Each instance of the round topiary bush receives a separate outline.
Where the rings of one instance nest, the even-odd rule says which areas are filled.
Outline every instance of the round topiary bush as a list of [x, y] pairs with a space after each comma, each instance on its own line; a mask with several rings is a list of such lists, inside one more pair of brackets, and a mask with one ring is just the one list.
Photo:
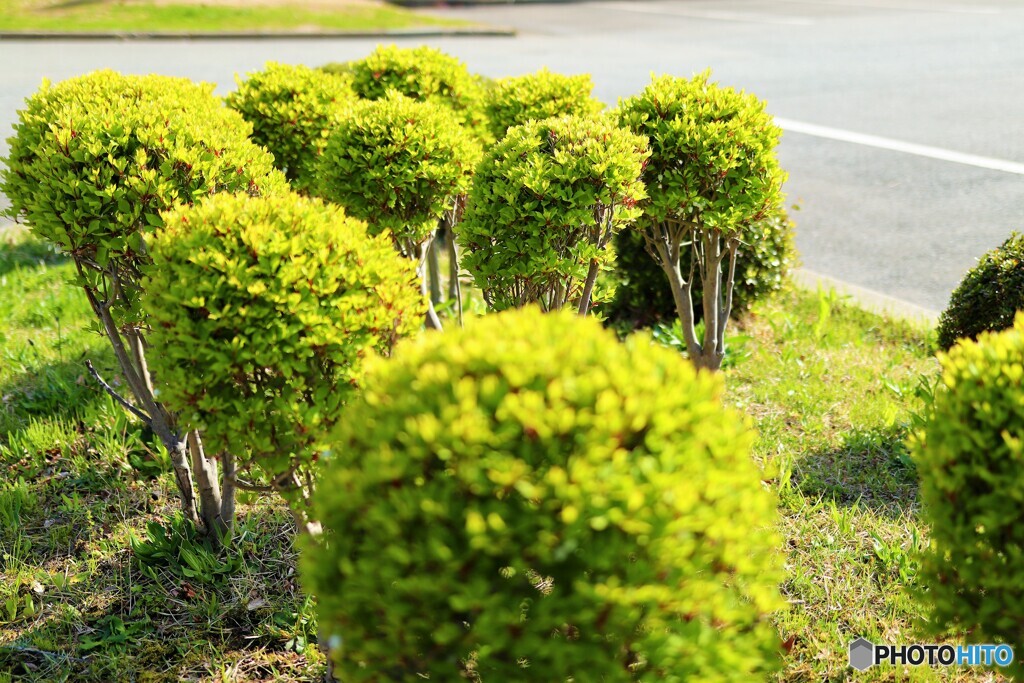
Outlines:
[[948, 350], [961, 338], [975, 339], [981, 332], [1003, 330], [1012, 326], [1016, 311], [1024, 310], [1024, 235], [1014, 233], [999, 247], [985, 254], [976, 266], [968, 272], [952, 294], [946, 310], [941, 314], [937, 331], [937, 342], [942, 349]]
[[592, 320], [530, 308], [479, 318], [464, 330], [425, 336], [401, 347], [389, 362], [372, 361], [361, 398], [352, 405], [333, 442], [316, 505], [326, 530], [325, 543], [304, 548], [301, 567], [306, 585], [318, 598], [322, 633], [332, 642], [339, 679], [349, 682], [388, 680], [567, 681], [631, 681], [750, 680], [774, 667], [779, 638], [767, 618], [781, 603], [777, 586], [782, 577], [775, 503], [749, 453], [754, 435], [741, 415], [721, 407], [722, 382], [711, 373], [697, 373], [675, 353], [637, 337], [624, 346]]
[[175, 415], [158, 401], [148, 371], [147, 356], [163, 352], [147, 339], [148, 322], [139, 307], [141, 271], [151, 262], [146, 240], [163, 221], [160, 212], [175, 206], [194, 204], [218, 193], [240, 193], [251, 197], [287, 191], [285, 176], [273, 168], [273, 157], [250, 140], [251, 126], [213, 94], [213, 85], [160, 76], [125, 76], [112, 71], [100, 71], [55, 84], [45, 83], [20, 112], [0, 182], [0, 189], [11, 201], [10, 215], [25, 221], [36, 234], [56, 244], [73, 259], [78, 271], [76, 283], [82, 287], [113, 350], [130, 393], [137, 415], [146, 420], [170, 454], [185, 516], [206, 528], [216, 540], [231, 524], [233, 497], [230, 486], [219, 489], [216, 462], [205, 457], [198, 438], [177, 428]]
[[530, 123], [510, 129], [504, 139], [492, 148], [478, 168], [458, 235], [463, 251], [463, 266], [472, 274], [490, 306], [497, 311], [537, 302], [547, 311], [581, 300], [593, 265], [609, 264], [611, 253], [605, 248], [613, 234], [638, 218], [637, 202], [645, 196], [640, 178], [647, 153], [646, 140], [622, 129], [606, 118], [567, 117]]
[[407, 256], [420, 259], [421, 248], [429, 239], [443, 213], [452, 206], [454, 198], [468, 191], [470, 176], [480, 154], [479, 148], [445, 108], [392, 93], [387, 98], [359, 104], [330, 136], [317, 168], [319, 196], [342, 205], [354, 216], [366, 221], [375, 235], [389, 229], [398, 249]]
[[328, 67], [330, 71], [351, 74], [353, 88], [360, 97], [373, 100], [384, 98], [391, 91], [396, 91], [412, 99], [442, 105], [451, 110], [456, 120], [478, 136], [486, 135], [487, 128], [482, 109], [484, 81], [473, 75], [462, 61], [437, 49], [426, 46], [403, 48], [392, 45], [380, 46], [366, 58], [338, 66]]
[[255, 195], [286, 191], [285, 178], [273, 168], [273, 157], [250, 141], [251, 126], [213, 95], [214, 85], [161, 76], [125, 76], [112, 71], [99, 71], [55, 84], [45, 83], [20, 112], [0, 182], [0, 189], [11, 202], [10, 214], [27, 222], [34, 233], [54, 243], [83, 263], [87, 271], [107, 271], [117, 277], [120, 295], [111, 306], [127, 317], [116, 320], [120, 324], [137, 319], [137, 271], [148, 260], [141, 237], [162, 224], [160, 212], [176, 205], [194, 203], [216, 192], [240, 192]]
[[549, 118], [573, 115], [586, 116], [599, 113], [604, 107], [602, 103], [592, 97], [593, 83], [590, 74], [568, 75], [554, 73], [543, 68], [537, 72], [522, 76], [500, 79], [486, 92], [484, 110], [491, 132], [495, 139], [501, 140], [509, 128], [534, 120], [538, 121]]
[[252, 140], [268, 149], [274, 156], [277, 167], [285, 172], [294, 190], [307, 191], [314, 179], [314, 167], [326, 144], [327, 137], [337, 121], [357, 97], [351, 87], [351, 79], [298, 65], [288, 65], [269, 62], [263, 70], [248, 74], [245, 80], [237, 79], [238, 88], [226, 97], [227, 105], [237, 111], [253, 126]]
[[[1024, 638], [1019, 606], [1024, 602], [1024, 530], [1018, 520], [1024, 493], [1024, 439], [1024, 314], [1018, 315], [1011, 330], [981, 333], [976, 341], [965, 340], [940, 356], [943, 380], [934, 395], [925, 425], [911, 440], [911, 452], [919, 471], [923, 518], [930, 526], [930, 543], [922, 558], [919, 598], [928, 614], [927, 628], [934, 634], [967, 631], [972, 642], [1019, 644]], [[1024, 667], [1019, 659], [1005, 673], [1019, 677], [1024, 676]]]
[[[690, 79], [658, 75], [640, 94], [622, 101], [616, 113], [621, 125], [650, 140], [651, 156], [643, 174], [649, 197], [643, 204], [643, 217], [638, 223], [653, 258], [666, 275], [679, 316], [689, 358], [700, 367], [714, 371], [720, 368], [725, 356], [725, 330], [732, 313], [738, 252], [750, 226], [778, 213], [783, 197], [781, 190], [786, 174], [780, 169], [775, 150], [782, 132], [766, 109], [766, 103], [750, 94], [711, 82], [709, 70]], [[700, 307], [705, 325], [703, 339], [698, 340], [695, 328], [697, 309], [692, 286], [701, 282]], [[701, 247], [687, 250], [694, 258], [688, 262], [682, 260], [683, 249], [690, 244]]]
[[[616, 283], [614, 298], [606, 309], [610, 318], [637, 326], [648, 326], [661, 321], [670, 321], [678, 317], [670, 286], [661, 267], [657, 265], [645, 248], [643, 236], [636, 230], [626, 230], [617, 234], [615, 239], [616, 257], [611, 277]], [[767, 219], [751, 224], [744, 229], [737, 255], [736, 270], [731, 315], [735, 317], [748, 310], [754, 302], [771, 293], [780, 290], [796, 260], [793, 224], [783, 208]], [[703, 316], [703, 293], [699, 281], [694, 283], [692, 290], [695, 317], [698, 322]], [[681, 262], [689, 263], [689, 245], [685, 245], [681, 251]]]
[[293, 195], [260, 199], [226, 195], [166, 213], [166, 226], [151, 244], [153, 266], [147, 270], [145, 306], [153, 325], [152, 342], [163, 350], [151, 359], [151, 369], [162, 385], [161, 398], [193, 426], [201, 428], [208, 447], [235, 455], [241, 471], [256, 467], [294, 503], [297, 492], [292, 474], [304, 475], [316, 455], [325, 433], [340, 419], [363, 374], [363, 358], [373, 350], [388, 355], [396, 338], [419, 328], [425, 308], [416, 283], [414, 264], [396, 254], [387, 237], [370, 237], [363, 222], [345, 215], [341, 208]]

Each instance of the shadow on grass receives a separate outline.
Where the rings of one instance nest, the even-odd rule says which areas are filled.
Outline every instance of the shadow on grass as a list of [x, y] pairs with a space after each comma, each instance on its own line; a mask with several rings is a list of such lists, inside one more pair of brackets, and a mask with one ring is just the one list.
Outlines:
[[[41, 361], [29, 358], [8, 359], [21, 363], [21, 372], [0, 386], [0, 399], [6, 419], [0, 417], [0, 425], [10, 422], [24, 421], [34, 417], [70, 418], [82, 416], [104, 399], [104, 392], [88, 372], [85, 362], [86, 357], [58, 361]], [[106, 359], [98, 359], [95, 363], [101, 371], [113, 376], [113, 371]]]
[[155, 636], [151, 619], [136, 610], [133, 614], [125, 596], [117, 595], [117, 600], [100, 609], [89, 609], [80, 614], [55, 615], [34, 628], [22, 630], [15, 641], [0, 646], [0, 670], [10, 672], [17, 681], [105, 681], [122, 680], [127, 670], [132, 673], [132, 681], [140, 674], [149, 676], [141, 680], [153, 681], [174, 679], [153, 677], [154, 673], [163, 669], [174, 658], [175, 652], [172, 644]]
[[853, 431], [848, 434], [839, 446], [807, 454], [795, 464], [792, 481], [804, 495], [823, 498], [845, 506], [862, 505], [887, 516], [896, 517], [913, 512], [917, 505], [917, 479], [916, 470], [908, 455], [905, 442], [909, 431], [904, 424]]
[[106, 0], [64, 0], [66, 1], [43, 5], [37, 8], [38, 11], [58, 11], [98, 5], [102, 5], [111, 4]]
[[[13, 528], [14, 534], [39, 533], [44, 546], [60, 545], [62, 550], [56, 554], [63, 557], [75, 554], [77, 546], [84, 542], [93, 517], [88, 505], [81, 502], [89, 496], [97, 496], [104, 505], [132, 482], [146, 487], [145, 481], [159, 476], [169, 468], [149, 427], [132, 418], [99, 387], [88, 373], [82, 361], [35, 362], [0, 387], [0, 465], [10, 486], [22, 486], [37, 509]], [[126, 518], [145, 511], [148, 506], [146, 500], [140, 500], [121, 516]], [[0, 529], [0, 545], [15, 541]], [[4, 511], [2, 498], [10, 492], [0, 486], [0, 517]]]
[[2, 238], [4, 233], [0, 232], [0, 276], [4, 276], [17, 269], [30, 269], [42, 264], [49, 266], [63, 263], [68, 260], [66, 256], [56, 251], [46, 242], [34, 237], [17, 237], [14, 245]]
[[[240, 515], [238, 535], [230, 552], [243, 559], [237, 571], [210, 584], [166, 568], [157, 569], [157, 580], [139, 575], [138, 558], [108, 547], [94, 570], [66, 590], [43, 593], [40, 615], [14, 626], [14, 638], [0, 645], [0, 671], [12, 671], [16, 680], [101, 682], [128, 680], [152, 681], [217, 680], [228, 670], [232, 680], [321, 680], [322, 667], [306, 659], [314, 649], [310, 600], [304, 596], [295, 578], [291, 518], [280, 509], [264, 508]], [[161, 509], [156, 515], [167, 520], [168, 509]], [[22, 586], [18, 594], [29, 594], [30, 586]]]

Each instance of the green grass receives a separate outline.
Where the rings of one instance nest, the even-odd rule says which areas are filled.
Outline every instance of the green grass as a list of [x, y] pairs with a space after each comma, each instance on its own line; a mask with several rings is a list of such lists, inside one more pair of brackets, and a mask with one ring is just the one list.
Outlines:
[[[866, 313], [831, 293], [791, 291], [756, 306], [741, 328], [741, 359], [727, 372], [728, 400], [751, 416], [760, 434], [756, 452], [770, 472], [779, 497], [789, 576], [783, 588], [791, 609], [776, 618], [781, 638], [787, 649], [780, 681], [846, 681], [855, 672], [847, 667], [848, 643], [861, 635], [877, 643], [913, 643], [922, 640], [913, 628], [920, 611], [904, 589], [914, 585], [917, 566], [913, 554], [925, 541], [927, 530], [917, 521], [916, 475], [903, 443], [920, 404], [915, 392], [922, 377], [933, 377], [939, 369], [931, 351], [931, 335], [914, 327]], [[989, 680], [988, 674], [962, 669], [941, 670], [924, 667], [877, 667], [855, 677], [857, 681]]]
[[177, 506], [167, 461], [155, 439], [96, 388], [83, 363], [88, 358], [108, 380], [116, 380], [115, 363], [102, 337], [88, 330], [92, 314], [81, 292], [65, 283], [72, 273], [71, 265], [19, 230], [0, 227], [0, 464], [6, 476], [0, 481], [0, 683], [12, 680], [48, 681], [313, 681], [322, 675], [322, 656], [309, 643], [313, 621], [312, 604], [297, 587], [290, 515], [272, 500], [243, 499], [234, 549], [227, 558], [211, 558], [232, 571], [186, 573], [185, 568], [166, 563], [142, 564], [132, 549], [132, 539], [147, 539], [147, 523], [169, 521]]
[[438, 18], [383, 4], [367, 3], [344, 4], [330, 11], [305, 9], [299, 5], [268, 6], [177, 4], [158, 5], [146, 0], [123, 2], [112, 0], [72, 0], [67, 2], [38, 0], [0, 0], [0, 31], [70, 31], [86, 33], [103, 31], [146, 32], [193, 32], [197, 33], [247, 31], [317, 30], [356, 31], [467, 26], [466, 22]]
[[[311, 681], [321, 676], [323, 661], [311, 642], [315, 629], [313, 606], [297, 585], [290, 519], [280, 505], [268, 499], [244, 498], [234, 549], [214, 557], [174, 516], [174, 492], [163, 453], [149, 434], [97, 389], [82, 364], [89, 358], [110, 381], [117, 375], [103, 339], [87, 330], [92, 316], [80, 292], [63, 283], [71, 275], [70, 265], [22, 232], [0, 232], [0, 464], [7, 475], [0, 483], [0, 683], [18, 676], [37, 681], [267, 681]], [[855, 676], [846, 664], [848, 642], [860, 635], [879, 642], [908, 643], [919, 640], [914, 625], [921, 612], [905, 591], [916, 582], [915, 552], [928, 534], [917, 518], [916, 477], [902, 443], [920, 403], [915, 392], [921, 377], [934, 377], [937, 367], [926, 332], [863, 312], [832, 294], [792, 290], [760, 304], [733, 330], [726, 400], [748, 414], [761, 434], [755, 451], [780, 499], [788, 576], [783, 588], [791, 608], [775, 618], [784, 652], [778, 681], [989, 681], [1002, 679], [980, 670], [879, 667]], [[672, 331], [661, 330], [658, 337], [672, 344]]]

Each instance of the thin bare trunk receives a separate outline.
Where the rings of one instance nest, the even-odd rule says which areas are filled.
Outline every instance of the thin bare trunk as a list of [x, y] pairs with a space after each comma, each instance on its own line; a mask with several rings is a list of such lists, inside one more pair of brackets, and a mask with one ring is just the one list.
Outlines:
[[222, 502], [217, 465], [215, 460], [206, 456], [200, 436], [196, 430], [190, 430], [187, 435], [193, 470], [196, 480], [200, 504], [200, 516], [208, 536], [215, 547], [219, 547], [229, 528], [229, 520], [221, 519], [221, 510]]
[[[101, 322], [105, 333], [112, 347], [127, 384], [144, 411], [148, 414], [153, 431], [167, 449], [170, 458], [179, 492], [182, 510], [187, 519], [198, 525], [199, 519], [185, 441], [173, 428], [168, 415], [163, 406], [157, 404], [147, 382], [142, 380], [126, 348], [123, 340], [110, 312], [111, 301], [98, 302], [95, 292], [86, 286], [85, 291], [91, 306]], [[79, 272], [82, 273], [82, 265], [76, 262]], [[117, 284], [115, 277], [113, 287], [116, 294]]]
[[320, 642], [320, 648], [325, 657], [326, 663], [326, 669], [324, 677], [324, 683], [338, 683], [338, 680], [335, 675], [334, 670], [334, 664], [331, 658], [331, 652], [329, 644], [324, 637], [322, 627], [318, 634], [318, 639]]
[[313, 482], [309, 471], [305, 471], [305, 481], [299, 476], [299, 472], [294, 467], [291, 471], [277, 478], [273, 483], [282, 497], [288, 502], [288, 506], [299, 532], [307, 534], [314, 539], [318, 539], [322, 533], [322, 525], [311, 516], [312, 506]]
[[578, 312], [581, 317], [585, 317], [589, 312], [593, 289], [599, 270], [599, 262], [596, 258], [591, 260], [579, 307]]
[[[177, 428], [175, 416], [156, 400], [146, 357], [146, 342], [141, 330], [135, 326], [128, 326], [123, 333], [114, 321], [111, 309], [121, 295], [119, 277], [115, 271], [104, 271], [111, 284], [109, 292], [105, 291], [106, 300], [100, 301], [97, 292], [88, 287], [84, 288], [91, 306], [101, 322], [105, 333], [113, 349], [127, 384], [141, 408], [132, 405], [104, 382], [89, 363], [89, 369], [105, 389], [124, 406], [147, 423], [168, 451], [174, 474], [183, 513], [194, 525], [204, 527], [215, 545], [219, 545], [230, 527], [234, 516], [234, 484], [224, 484], [229, 496], [226, 506], [221, 494], [216, 461], [206, 457], [198, 433], [192, 431], [183, 436]], [[83, 263], [75, 261], [79, 272], [83, 273]], [[199, 500], [197, 504], [196, 480], [199, 485]]]
[[436, 234], [427, 251], [427, 271], [429, 276], [430, 298], [433, 305], [438, 306], [443, 300], [439, 259], [438, 251], [439, 249], [438, 238]]
[[455, 298], [459, 325], [463, 327], [463, 305], [460, 276], [460, 271], [457, 246], [454, 238], [453, 229], [450, 227], [448, 231], [448, 237], [447, 241], [449, 260], [449, 278], [448, 287], [450, 300]]
[[417, 271], [420, 281], [421, 294], [427, 302], [427, 309], [425, 325], [429, 329], [434, 329], [440, 331], [444, 331], [441, 322], [434, 308], [433, 303], [429, 295], [428, 288], [426, 266], [427, 258], [430, 242], [424, 242], [420, 247]]
[[229, 532], [233, 527], [235, 516], [237, 474], [234, 454], [225, 451], [221, 456], [222, 467], [223, 471], [221, 481], [221, 497], [220, 518], [227, 525]]
[[720, 364], [720, 351], [717, 344], [720, 302], [719, 290], [720, 284], [719, 269], [721, 244], [717, 233], [709, 231], [700, 236], [703, 247], [703, 283], [703, 310], [705, 327], [703, 345], [703, 365], [715, 370]]
[[728, 242], [729, 265], [727, 277], [723, 285], [726, 296], [726, 301], [720, 319], [719, 332], [719, 348], [725, 353], [725, 342], [724, 338], [726, 326], [730, 318], [732, 309], [735, 277], [735, 272], [739, 242], [738, 238], [730, 238]]
[[[331, 655], [331, 645], [330, 638], [325, 632], [323, 625], [319, 625], [317, 635], [318, 647], [325, 657], [326, 667], [323, 679], [323, 683], [339, 683], [335, 673], [335, 667]], [[316, 543], [322, 543], [322, 528], [318, 525], [314, 528], [307, 528], [293, 510], [293, 515], [300, 533], [304, 533], [308, 539]]]
[[677, 313], [681, 323], [688, 354], [695, 365], [703, 353], [703, 349], [696, 337], [694, 326], [694, 315], [691, 296], [691, 290], [696, 264], [696, 257], [691, 249], [691, 260], [688, 279], [684, 280], [680, 268], [680, 245], [683, 234], [679, 229], [671, 232], [666, 224], [654, 224], [649, 233], [645, 234], [646, 241], [656, 261], [665, 273], [670, 285]]
[[145, 349], [144, 340], [139, 330], [134, 327], [130, 327], [126, 333], [135, 363], [142, 381], [148, 393], [154, 394], [152, 382], [145, 355]]

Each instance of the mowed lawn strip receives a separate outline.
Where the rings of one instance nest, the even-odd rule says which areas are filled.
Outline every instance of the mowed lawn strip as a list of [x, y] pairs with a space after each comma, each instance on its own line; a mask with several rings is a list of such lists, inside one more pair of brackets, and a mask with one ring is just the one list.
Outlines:
[[876, 666], [861, 674], [848, 667], [848, 644], [858, 637], [885, 644], [925, 643], [914, 625], [923, 615], [905, 588], [917, 586], [916, 550], [927, 544], [927, 529], [918, 520], [916, 473], [904, 443], [923, 402], [918, 393], [938, 377], [938, 364], [933, 354], [933, 334], [917, 325], [884, 318], [861, 310], [833, 292], [790, 290], [756, 306], [736, 333], [734, 365], [727, 370], [728, 400], [751, 415], [760, 433], [756, 454], [768, 468], [771, 485], [778, 491], [786, 543], [788, 581], [782, 586], [791, 608], [776, 618], [783, 646], [783, 667], [777, 681], [1002, 681], [1001, 676], [968, 667]]
[[[290, 519], [274, 500], [243, 495], [235, 547], [224, 560], [236, 568], [226, 575], [215, 569], [194, 577], [168, 567], [146, 576], [133, 556], [128, 537], [145, 538], [148, 521], [168, 521], [177, 505], [165, 458], [149, 433], [99, 390], [83, 365], [90, 358], [107, 380], [116, 383], [115, 364], [103, 339], [88, 330], [93, 317], [80, 291], [64, 283], [74, 274], [70, 264], [16, 226], [0, 233], [0, 467], [8, 474], [0, 484], [0, 671], [27, 675], [27, 680], [266, 680], [313, 681], [322, 674], [322, 659], [311, 641], [316, 632], [313, 601], [304, 597], [295, 575]], [[754, 455], [768, 468], [767, 484], [778, 490], [786, 540], [789, 612], [777, 615], [783, 666], [777, 681], [846, 681], [855, 673], [847, 667], [847, 643], [860, 635], [876, 642], [909, 643], [919, 640], [912, 626], [920, 611], [902, 589], [916, 580], [913, 550], [926, 542], [926, 531], [917, 521], [915, 472], [902, 443], [921, 403], [915, 392], [922, 376], [933, 379], [938, 371], [927, 332], [864, 312], [833, 294], [790, 290], [760, 304], [733, 330], [726, 400], [750, 414], [761, 435]], [[867, 681], [927, 680], [994, 681], [999, 677], [965, 668], [877, 667], [855, 678]]]
[[188, 2], [166, 3], [143, 0], [120, 2], [109, 0], [76, 1], [18, 0], [0, 0], [0, 31], [47, 31], [84, 33], [110, 31], [139, 32], [190, 32], [194, 33], [292, 31], [314, 33], [318, 31], [373, 31], [397, 29], [448, 28], [474, 26], [467, 22], [430, 16], [368, 0], [333, 0], [329, 2], [299, 4], [287, 1], [263, 3], [223, 2], [215, 0], [206, 4]]

